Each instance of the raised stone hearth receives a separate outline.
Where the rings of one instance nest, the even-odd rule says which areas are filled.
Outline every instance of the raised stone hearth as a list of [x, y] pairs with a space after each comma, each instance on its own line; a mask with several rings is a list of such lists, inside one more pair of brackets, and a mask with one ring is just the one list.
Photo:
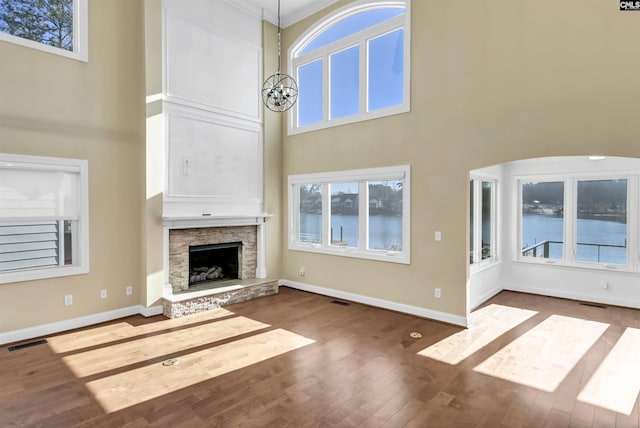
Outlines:
[[163, 297], [163, 314], [169, 318], [176, 318], [217, 308], [223, 306], [246, 301], [278, 293], [278, 284], [276, 280], [262, 279], [255, 279], [245, 280], [228, 281], [225, 287], [186, 292]]

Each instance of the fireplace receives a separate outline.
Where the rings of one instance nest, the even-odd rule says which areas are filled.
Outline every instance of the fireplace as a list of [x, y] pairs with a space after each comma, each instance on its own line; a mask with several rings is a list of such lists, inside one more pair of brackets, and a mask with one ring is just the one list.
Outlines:
[[239, 268], [242, 264], [241, 262], [242, 254], [242, 242], [230, 242], [228, 243], [222, 243], [201, 245], [189, 246], [189, 287], [200, 284], [241, 278]]
[[[225, 280], [234, 278], [238, 280], [248, 280], [256, 277], [258, 257], [257, 226], [235, 226], [168, 229], [168, 281], [173, 293], [188, 292], [191, 286], [203, 284], [215, 280], [220, 284], [211, 284], [215, 287], [223, 287], [227, 285]], [[216, 276], [216, 269], [209, 272], [214, 267], [221, 268]], [[195, 274], [199, 274], [197, 279], [192, 278]]]
[[[170, 318], [175, 318], [278, 293], [278, 281], [266, 279], [264, 237], [265, 230], [264, 225], [266, 215], [254, 218], [244, 217], [231, 217], [163, 218], [165, 246], [165, 287], [163, 293], [163, 314]], [[194, 273], [203, 274], [206, 266], [206, 271], [212, 278], [210, 283], [199, 282], [190, 284], [190, 278]], [[218, 275], [223, 277], [214, 278], [217, 267], [221, 268]]]

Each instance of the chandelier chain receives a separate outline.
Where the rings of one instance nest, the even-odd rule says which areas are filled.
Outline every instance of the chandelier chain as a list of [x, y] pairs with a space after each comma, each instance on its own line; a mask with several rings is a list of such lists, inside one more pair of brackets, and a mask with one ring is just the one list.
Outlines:
[[278, 57], [277, 72], [266, 79], [263, 85], [261, 93], [263, 100], [264, 106], [270, 110], [277, 112], [283, 112], [288, 110], [296, 103], [298, 96], [298, 87], [294, 78], [286, 74], [281, 74], [281, 29], [280, 6], [280, 0], [277, 0], [277, 51]]
[[278, 0], [277, 5], [277, 47], [278, 57], [277, 74], [281, 74], [281, 32], [280, 11], [280, 0]]

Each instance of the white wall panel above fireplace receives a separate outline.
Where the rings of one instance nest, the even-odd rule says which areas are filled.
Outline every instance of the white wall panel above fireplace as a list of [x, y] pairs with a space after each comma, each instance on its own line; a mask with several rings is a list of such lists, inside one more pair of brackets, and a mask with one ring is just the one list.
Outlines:
[[163, 104], [165, 150], [163, 200], [162, 216], [165, 228], [202, 227], [209, 226], [254, 225], [264, 222], [263, 201], [263, 139], [262, 106], [260, 94], [262, 82], [262, 28], [261, 11], [247, 3], [224, 0], [163, 0]]
[[[167, 100], [260, 123], [262, 116], [260, 96], [262, 70], [262, 50], [260, 33], [254, 30], [261, 29], [259, 20], [249, 14], [234, 13], [237, 35], [198, 21], [203, 19], [196, 8], [200, 3], [182, 2], [182, 9], [165, 8], [165, 94]], [[231, 8], [224, 2], [208, 2], [213, 5], [200, 13], [207, 15], [216, 15], [216, 7]], [[253, 35], [250, 39], [247, 34]]]
[[206, 120], [168, 112], [167, 131], [170, 143], [168, 147], [168, 170], [167, 197], [216, 197], [242, 199], [262, 199], [262, 145], [261, 131], [257, 129], [251, 130], [216, 122], [214, 119]]

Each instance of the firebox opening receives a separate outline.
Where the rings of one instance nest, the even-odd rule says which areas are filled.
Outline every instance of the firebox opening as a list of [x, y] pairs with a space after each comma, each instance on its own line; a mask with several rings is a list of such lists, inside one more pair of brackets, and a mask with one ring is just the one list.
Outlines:
[[233, 242], [229, 243], [189, 246], [189, 286], [209, 282], [236, 279], [240, 279], [239, 270], [241, 256], [242, 242]]

